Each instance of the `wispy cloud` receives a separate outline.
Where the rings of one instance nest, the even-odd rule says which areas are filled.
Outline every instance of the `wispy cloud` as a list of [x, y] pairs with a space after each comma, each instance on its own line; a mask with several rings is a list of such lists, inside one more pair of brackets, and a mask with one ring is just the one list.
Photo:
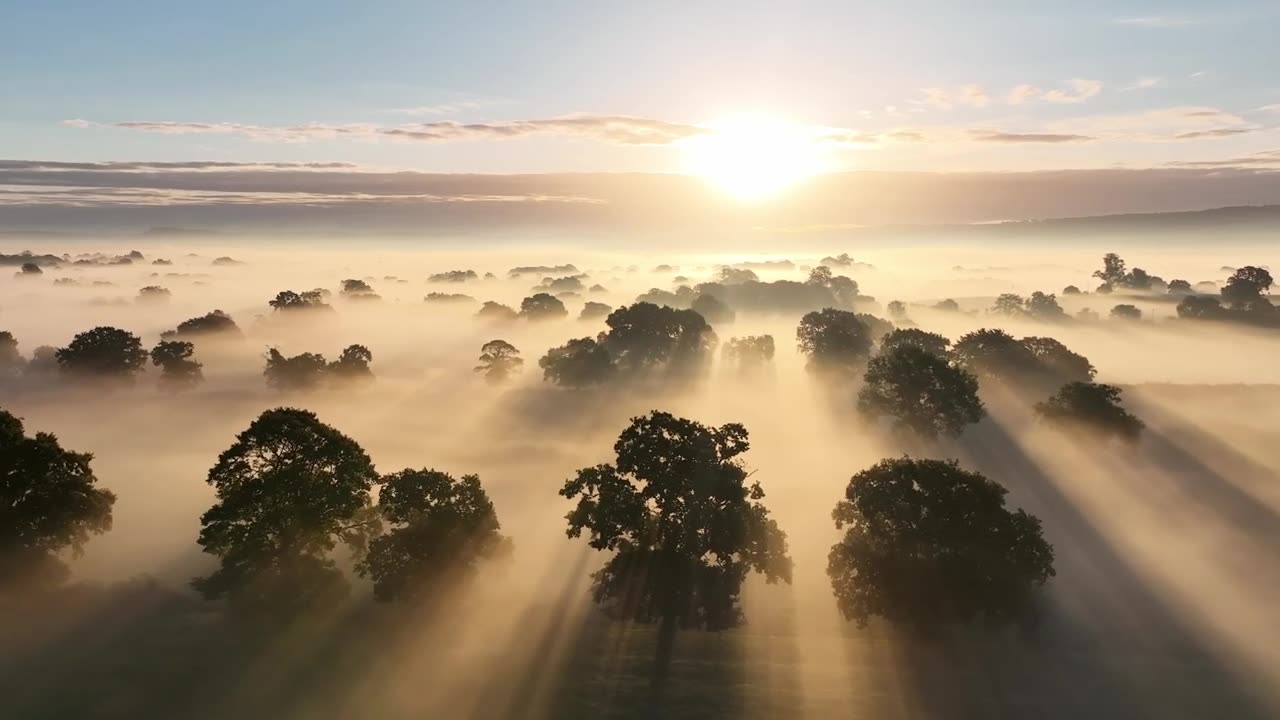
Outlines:
[[519, 138], [536, 135], [578, 137], [624, 145], [667, 145], [682, 139], [712, 132], [701, 126], [639, 117], [578, 114], [553, 118], [479, 123], [461, 123], [453, 121], [438, 121], [388, 126], [373, 124], [333, 124], [317, 123], [288, 126], [269, 126], [224, 122], [157, 121], [130, 121], [102, 123], [79, 119], [63, 121], [66, 125], [79, 128], [105, 127], [172, 135], [200, 134], [236, 135], [259, 141], [294, 142], [340, 138], [432, 142]]
[[1202, 106], [1179, 106], [1126, 114], [1095, 115], [1049, 123], [1048, 129], [1055, 132], [1088, 134], [1105, 140], [1116, 141], [1181, 141], [1229, 137], [1262, 131], [1264, 126], [1246, 120], [1238, 115], [1214, 107]]
[[1099, 94], [1104, 86], [1101, 81], [1079, 78], [1074, 78], [1067, 83], [1071, 89], [1054, 89], [1043, 93], [1042, 98], [1048, 102], [1059, 103], [1081, 103]]
[[971, 139], [981, 142], [1008, 143], [1016, 144], [1021, 143], [1046, 143], [1051, 144], [1085, 142], [1097, 139], [1087, 135], [1025, 132], [1011, 132], [992, 130], [975, 130], [970, 131]]
[[1159, 77], [1140, 77], [1131, 84], [1119, 89], [1123, 92], [1129, 92], [1157, 87], [1163, 82], [1163, 78]]
[[1200, 24], [1200, 20], [1186, 16], [1157, 15], [1155, 16], [1146, 16], [1115, 18], [1113, 22], [1118, 24], [1146, 28], [1180, 28]]
[[978, 108], [986, 107], [990, 102], [990, 96], [984, 88], [975, 84], [968, 84], [953, 90], [937, 87], [921, 88], [924, 98], [908, 101], [914, 105], [926, 105], [945, 110], [958, 106], [966, 106]]
[[1009, 93], [1006, 100], [1009, 105], [1019, 105], [1034, 99], [1044, 93], [1040, 88], [1030, 84], [1023, 84], [1015, 87]]

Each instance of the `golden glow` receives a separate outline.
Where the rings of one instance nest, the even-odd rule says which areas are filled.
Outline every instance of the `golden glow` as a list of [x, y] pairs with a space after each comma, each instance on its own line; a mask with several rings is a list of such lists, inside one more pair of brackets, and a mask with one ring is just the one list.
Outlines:
[[703, 177], [729, 195], [742, 200], [756, 200], [776, 195], [802, 180], [827, 169], [828, 160], [821, 145], [811, 130], [759, 114], [746, 114], [729, 117], [710, 125], [713, 132], [688, 139], [682, 143], [686, 171]]

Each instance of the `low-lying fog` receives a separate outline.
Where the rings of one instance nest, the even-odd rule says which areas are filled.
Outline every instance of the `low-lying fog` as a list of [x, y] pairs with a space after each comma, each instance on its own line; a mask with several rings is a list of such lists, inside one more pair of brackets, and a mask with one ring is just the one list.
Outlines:
[[[604, 319], [578, 320], [584, 302], [629, 305], [642, 293], [710, 281], [724, 264], [750, 268], [763, 280], [803, 280], [828, 252], [786, 251], [773, 256], [673, 255], [539, 248], [410, 250], [401, 245], [309, 246], [268, 241], [224, 247], [194, 239], [93, 247], [45, 239], [2, 252], [142, 254], [132, 265], [65, 264], [20, 278], [18, 265], [0, 267], [0, 329], [13, 333], [25, 358], [38, 346], [64, 347], [76, 333], [103, 324], [134, 332], [148, 349], [179, 322], [220, 308], [244, 330], [244, 340], [195, 345], [206, 381], [184, 392], [162, 392], [153, 366], [130, 388], [98, 389], [53, 377], [0, 380], [0, 406], [77, 451], [91, 452], [99, 483], [117, 494], [113, 526], [72, 563], [71, 597], [48, 608], [15, 610], [1, 623], [0, 686], [16, 717], [571, 717], [623, 717], [638, 713], [652, 647], [650, 631], [604, 622], [589, 603], [589, 576], [604, 555], [564, 536], [569, 502], [556, 493], [577, 468], [613, 460], [612, 444], [631, 417], [657, 408], [709, 424], [741, 422], [751, 434], [746, 462], [791, 545], [793, 585], [746, 584], [744, 627], [721, 633], [681, 632], [672, 673], [672, 716], [791, 717], [1242, 717], [1280, 714], [1280, 354], [1280, 329], [1177, 320], [1175, 297], [1094, 293], [1102, 257], [1092, 250], [983, 248], [850, 249], [857, 264], [831, 267], [876, 300], [857, 308], [888, 319], [887, 303], [901, 300], [915, 325], [953, 339], [982, 326], [1056, 338], [1097, 366], [1097, 381], [1125, 387], [1124, 404], [1148, 426], [1136, 446], [1085, 442], [1036, 423], [1034, 401], [982, 387], [991, 416], [953, 440], [909, 448], [857, 417], [851, 397], [807, 375], [794, 341], [801, 312], [739, 313], [733, 323], [713, 323], [719, 339], [770, 333], [778, 346], [772, 371], [746, 380], [717, 361], [703, 381], [670, 393], [563, 389], [544, 381], [537, 360], [551, 347], [604, 330]], [[204, 477], [222, 450], [262, 411], [277, 406], [305, 407], [361, 444], [382, 472], [425, 467], [480, 477], [516, 550], [510, 562], [485, 568], [475, 586], [429, 614], [370, 605], [368, 584], [354, 577], [351, 607], [327, 629], [311, 626], [246, 653], [211, 628], [218, 615], [187, 590], [187, 581], [215, 566], [194, 542], [213, 494]], [[839, 535], [829, 515], [852, 473], [908, 451], [915, 456], [952, 457], [1010, 488], [1010, 503], [1039, 516], [1056, 553], [1057, 575], [1046, 585], [1047, 617], [1031, 638], [1003, 631], [959, 646], [910, 638], [876, 621], [864, 630], [839, 618], [826, 573], [827, 552]], [[372, 350], [373, 384], [286, 394], [267, 387], [263, 375], [265, 350], [321, 353], [331, 360], [353, 342]], [[1165, 278], [1221, 284], [1235, 266], [1280, 266], [1277, 247], [1213, 249], [1120, 253], [1129, 264]], [[475, 316], [483, 300], [518, 307], [544, 279], [580, 274], [585, 288], [564, 299], [567, 319], [492, 321]], [[1050, 323], [989, 313], [996, 295], [1053, 292], [1070, 317], [1089, 307], [1100, 319]], [[526, 359], [522, 373], [497, 386], [473, 371], [483, 343], [510, 341]], [[267, 306], [279, 290], [329, 289], [333, 314], [288, 318]], [[338, 291], [345, 279], [364, 279], [382, 299], [350, 300]], [[473, 269], [479, 277], [461, 282], [427, 282], [430, 274]], [[1107, 317], [1122, 302], [1142, 309], [1139, 322]], [[512, 267], [563, 264], [577, 269], [510, 275]], [[167, 287], [169, 300], [139, 301], [140, 288]], [[473, 299], [426, 302], [432, 292], [465, 294]], [[958, 313], [932, 307], [950, 297]]]

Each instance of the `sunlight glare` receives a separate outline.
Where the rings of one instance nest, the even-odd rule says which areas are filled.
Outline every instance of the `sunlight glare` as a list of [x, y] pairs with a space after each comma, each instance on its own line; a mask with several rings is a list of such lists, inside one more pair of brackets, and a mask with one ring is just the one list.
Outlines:
[[705, 178], [723, 192], [740, 200], [757, 200], [775, 196], [806, 178], [827, 170], [828, 160], [817, 138], [803, 127], [758, 114], [744, 114], [726, 118], [711, 124], [713, 132], [688, 139], [682, 145], [686, 171]]

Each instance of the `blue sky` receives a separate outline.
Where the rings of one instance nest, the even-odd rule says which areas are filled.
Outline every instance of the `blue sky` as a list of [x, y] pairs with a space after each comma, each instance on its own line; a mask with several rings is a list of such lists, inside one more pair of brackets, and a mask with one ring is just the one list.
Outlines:
[[[449, 173], [679, 170], [679, 137], [636, 143], [582, 124], [566, 130], [553, 121], [566, 116], [619, 117], [698, 128], [739, 112], [765, 113], [805, 127], [859, 134], [859, 143], [830, 142], [834, 169], [997, 170], [1157, 166], [1245, 158], [1280, 147], [1280, 2], [1267, 2], [721, 2], [328, 2], [1, 2], [0, 9], [0, 157], [68, 161], [231, 161], [332, 162]], [[381, 131], [443, 121], [481, 126], [447, 139], [407, 140]]]

